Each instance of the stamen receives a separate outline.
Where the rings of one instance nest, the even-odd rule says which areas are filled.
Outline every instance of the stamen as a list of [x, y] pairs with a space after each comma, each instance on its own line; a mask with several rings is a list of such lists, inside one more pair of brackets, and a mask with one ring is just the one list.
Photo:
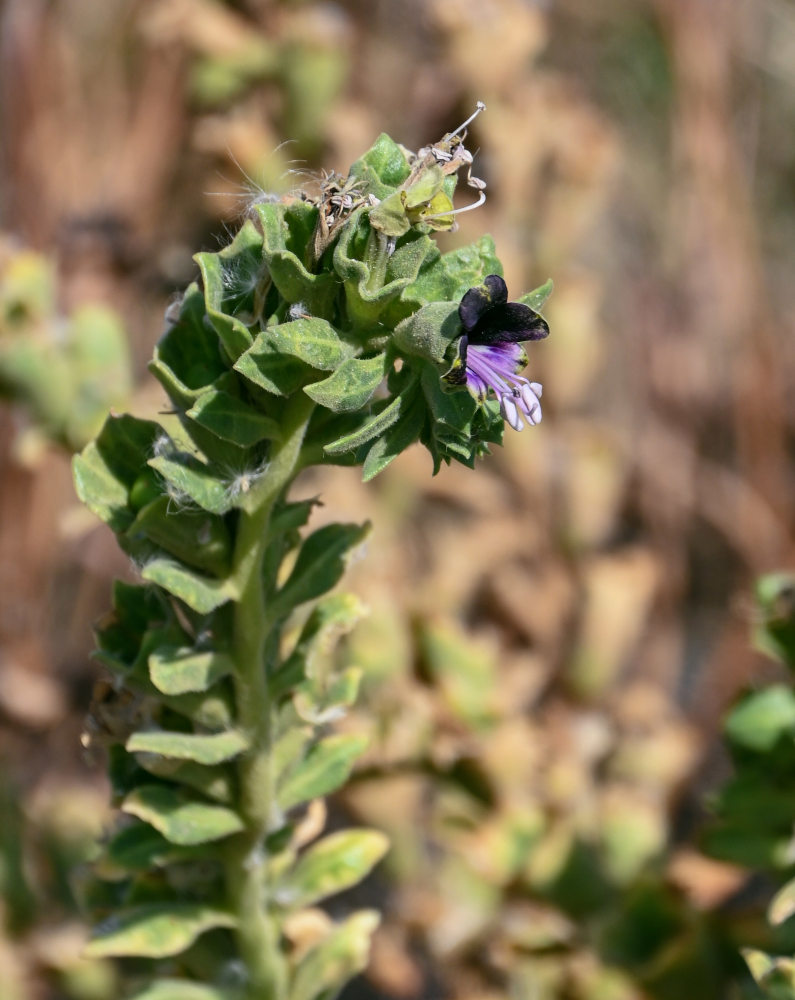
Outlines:
[[475, 112], [464, 122], [457, 128], [447, 134], [450, 137], [460, 135], [465, 128], [482, 112], [486, 110], [486, 106], [484, 102], [480, 101], [477, 101]]
[[478, 201], [469, 205], [446, 212], [422, 216], [422, 222], [436, 219], [447, 218], [473, 210], [485, 203], [486, 199], [485, 191], [480, 190], [479, 194]]

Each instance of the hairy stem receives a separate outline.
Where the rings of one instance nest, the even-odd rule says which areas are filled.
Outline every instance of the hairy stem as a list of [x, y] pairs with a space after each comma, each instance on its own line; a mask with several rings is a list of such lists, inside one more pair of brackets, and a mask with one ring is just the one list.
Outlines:
[[375, 229], [371, 229], [368, 239], [366, 254], [366, 259], [370, 269], [370, 273], [367, 285], [368, 291], [375, 291], [381, 288], [385, 283], [387, 266], [389, 259], [389, 240], [385, 234]]
[[266, 584], [263, 578], [263, 561], [268, 526], [275, 502], [281, 497], [301, 466], [301, 450], [313, 403], [300, 392], [287, 404], [282, 425], [284, 440], [274, 445], [266, 474], [254, 485], [246, 510], [241, 511], [235, 551], [234, 578], [240, 595], [235, 608], [234, 646], [237, 719], [252, 744], [237, 764], [240, 791], [239, 810], [247, 828], [230, 842], [226, 866], [229, 900], [238, 919], [238, 944], [248, 975], [248, 997], [252, 1000], [278, 1000], [285, 995], [285, 963], [278, 944], [278, 933], [267, 913], [268, 891], [264, 842], [273, 810], [273, 795], [271, 765], [272, 715], [269, 699], [264, 651], [270, 627], [265, 605]]

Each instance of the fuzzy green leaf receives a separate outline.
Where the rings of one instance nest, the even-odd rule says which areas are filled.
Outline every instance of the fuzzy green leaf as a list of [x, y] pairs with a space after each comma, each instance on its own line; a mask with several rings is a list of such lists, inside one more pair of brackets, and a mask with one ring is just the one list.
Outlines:
[[124, 799], [121, 807], [123, 811], [149, 823], [172, 843], [180, 845], [194, 845], [215, 841], [241, 831], [244, 827], [241, 818], [229, 809], [193, 798], [171, 787], [160, 785], [144, 785], [137, 788]]
[[353, 914], [303, 957], [297, 967], [288, 991], [288, 1000], [322, 1000], [336, 996], [340, 988], [351, 978], [366, 967], [369, 959], [371, 937], [380, 920], [379, 914], [371, 910], [363, 910]]
[[268, 392], [280, 396], [289, 396], [302, 386], [307, 379], [307, 368], [299, 359], [285, 354], [280, 354], [263, 343], [255, 343], [254, 347], [241, 356], [235, 364], [235, 370], [251, 382]]
[[263, 253], [273, 281], [281, 296], [289, 303], [301, 303], [310, 314], [326, 315], [338, 290], [337, 278], [328, 271], [313, 273], [307, 268], [313, 236], [318, 216], [317, 208], [305, 203], [298, 202], [288, 206], [277, 203], [265, 203], [255, 206], [263, 233]]
[[263, 440], [280, 440], [281, 432], [277, 422], [241, 400], [227, 392], [213, 388], [200, 396], [194, 405], [187, 411], [187, 416], [225, 441], [245, 447], [249, 447]]
[[160, 731], [142, 731], [131, 734], [126, 743], [126, 749], [133, 754], [137, 752], [161, 755], [170, 758], [193, 761], [203, 765], [214, 765], [234, 758], [248, 748], [248, 741], [240, 731], [231, 731], [209, 734], [194, 734]]
[[204, 297], [197, 284], [193, 282], [184, 295], [176, 322], [168, 329], [154, 349], [154, 356], [148, 367], [161, 384], [173, 402], [180, 408], [186, 408], [220, 376], [227, 371], [220, 349], [218, 335], [210, 325], [205, 323], [205, 308]]
[[194, 256], [202, 275], [208, 317], [218, 335], [225, 354], [233, 362], [251, 345], [252, 337], [246, 325], [259, 321], [264, 295], [270, 282], [270, 277], [262, 254], [263, 240], [252, 220], [247, 220], [230, 244], [217, 253], [203, 252]]
[[367, 738], [360, 735], [334, 735], [324, 739], [312, 747], [304, 759], [286, 778], [278, 791], [277, 798], [281, 808], [287, 809], [314, 798], [326, 795], [346, 782], [356, 760], [367, 747]]
[[[344, 284], [348, 317], [361, 328], [371, 330], [389, 304], [397, 300], [403, 290], [415, 281], [423, 263], [437, 249], [429, 236], [413, 233], [397, 246], [392, 255], [387, 255], [387, 235], [371, 230], [365, 212], [350, 220], [341, 233], [333, 254], [334, 267]], [[370, 261], [370, 240], [379, 237], [383, 243], [383, 275], [374, 275], [375, 261]]]
[[370, 531], [370, 525], [330, 524], [318, 529], [307, 537], [302, 545], [291, 574], [275, 598], [278, 616], [285, 614], [300, 604], [319, 596], [332, 588], [342, 578], [353, 549], [361, 543]]
[[401, 186], [410, 173], [410, 167], [405, 154], [400, 146], [387, 134], [381, 133], [370, 149], [351, 166], [350, 175], [360, 180], [363, 193], [372, 194], [381, 200], [388, 196], [395, 189]]
[[383, 409], [373, 417], [365, 422], [363, 426], [324, 446], [324, 450], [327, 454], [336, 455], [349, 451], [353, 451], [382, 434], [400, 419], [411, 407], [416, 397], [419, 383], [415, 381], [410, 384]]
[[122, 911], [100, 927], [85, 949], [85, 954], [90, 958], [111, 957], [131, 957], [162, 958], [178, 954], [187, 948], [203, 933], [214, 928], [235, 926], [234, 918], [227, 912], [198, 904], [170, 902], [148, 904]]
[[389, 427], [381, 437], [377, 439], [368, 452], [363, 467], [362, 476], [363, 482], [368, 482], [381, 472], [397, 457], [419, 438], [422, 430], [425, 414], [422, 398], [418, 393], [398, 422]]
[[304, 388], [304, 392], [317, 403], [335, 412], [349, 412], [361, 409], [369, 400], [382, 381], [386, 373], [387, 357], [385, 353], [369, 359], [347, 359], [326, 379], [310, 384]]
[[294, 909], [312, 905], [320, 900], [344, 890], [360, 882], [383, 857], [389, 846], [388, 838], [380, 832], [363, 829], [349, 829], [327, 836], [304, 852], [292, 870], [276, 888], [280, 902]]
[[157, 650], [149, 656], [148, 664], [150, 677], [154, 685], [164, 694], [177, 695], [192, 692], [206, 691], [219, 680], [234, 671], [234, 661], [227, 654], [213, 650], [198, 652], [182, 648], [163, 648]]
[[463, 334], [458, 313], [458, 304], [451, 301], [433, 301], [420, 309], [398, 325], [394, 333], [394, 342], [397, 348], [405, 354], [418, 356], [437, 365], [448, 365], [452, 363], [453, 344]]
[[228, 601], [236, 598], [237, 594], [230, 580], [214, 580], [189, 571], [177, 563], [167, 559], [155, 559], [147, 564], [142, 571], [143, 579], [159, 585], [200, 614], [207, 614]]
[[231, 507], [231, 501], [228, 485], [216, 476], [209, 467], [191, 455], [184, 453], [177, 453], [169, 456], [161, 455], [150, 459], [148, 464], [169, 484], [181, 495], [188, 497], [206, 511], [217, 514], [225, 514]]
[[503, 274], [503, 268], [497, 256], [493, 240], [490, 236], [484, 236], [476, 242], [441, 255], [432, 256], [427, 259], [416, 280], [403, 293], [402, 300], [413, 305], [415, 309], [430, 302], [445, 301], [459, 303], [466, 291], [479, 284], [490, 274]]
[[206, 511], [190, 510], [174, 511], [170, 497], [160, 496], [142, 508], [127, 532], [127, 537], [133, 544], [139, 535], [143, 535], [174, 557], [194, 568], [218, 576], [225, 575], [230, 568], [231, 554], [231, 540], [228, 529], [222, 519]]
[[351, 356], [353, 348], [342, 340], [332, 325], [325, 320], [317, 318], [302, 318], [270, 327], [259, 334], [249, 353], [256, 357], [272, 353], [290, 356], [317, 370], [333, 371], [345, 360]]
[[164, 432], [158, 423], [143, 420], [127, 415], [108, 417], [98, 436], [74, 459], [73, 466], [75, 485], [78, 496], [86, 505], [116, 532], [124, 531], [134, 521], [135, 513], [129, 505], [129, 493], [152, 453], [154, 443]]

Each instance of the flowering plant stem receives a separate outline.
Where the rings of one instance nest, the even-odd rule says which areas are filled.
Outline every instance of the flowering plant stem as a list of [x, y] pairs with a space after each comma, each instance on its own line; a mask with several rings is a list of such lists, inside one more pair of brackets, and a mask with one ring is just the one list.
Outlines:
[[233, 576], [240, 593], [234, 616], [235, 699], [239, 725], [249, 738], [249, 750], [239, 759], [240, 812], [246, 827], [228, 845], [226, 867], [230, 907], [237, 917], [237, 934], [241, 956], [248, 970], [250, 1000], [279, 1000], [285, 993], [285, 966], [278, 944], [278, 932], [268, 914], [268, 881], [264, 841], [273, 817], [272, 733], [273, 721], [265, 653], [270, 634], [276, 623], [269, 617], [263, 568], [266, 539], [274, 504], [286, 491], [301, 465], [301, 448], [314, 404], [306, 397], [296, 396], [286, 410], [282, 424], [283, 440], [273, 448], [267, 475], [256, 483], [250, 495], [249, 510], [242, 511], [235, 552]]
[[327, 174], [317, 195], [264, 201], [222, 251], [199, 254], [200, 281], [188, 287], [150, 364], [170, 400], [169, 424], [114, 415], [74, 462], [78, 495], [109, 525], [140, 570], [141, 583], [116, 585], [113, 611], [98, 630], [98, 655], [115, 677], [107, 700], [95, 705], [90, 737], [107, 746], [120, 821], [107, 843], [86, 901], [102, 919], [87, 954], [131, 960], [132, 1000], [330, 1000], [365, 964], [378, 913], [362, 909], [337, 922], [317, 916], [317, 903], [362, 880], [388, 850], [383, 833], [352, 828], [321, 836], [324, 797], [344, 784], [367, 742], [361, 733], [329, 733], [329, 726], [354, 703], [361, 674], [335, 647], [365, 611], [357, 597], [333, 592], [369, 526], [333, 523], [305, 531], [316, 501], [287, 496], [298, 471], [311, 464], [361, 465], [363, 478], [372, 479], [415, 440], [429, 448], [435, 470], [452, 459], [470, 465], [503, 437], [503, 417], [515, 427], [540, 419], [540, 386], [517, 374], [526, 361], [518, 342], [543, 337], [548, 327], [534, 310], [543, 303], [543, 288], [527, 302], [509, 303], [491, 239], [442, 255], [428, 234], [452, 226], [454, 171], [472, 161], [456, 132], [413, 156], [382, 135], [345, 178]]

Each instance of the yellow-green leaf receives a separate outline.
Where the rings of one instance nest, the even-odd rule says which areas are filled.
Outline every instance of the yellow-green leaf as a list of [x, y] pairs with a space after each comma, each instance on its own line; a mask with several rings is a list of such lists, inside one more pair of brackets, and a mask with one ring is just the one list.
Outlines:
[[171, 842], [180, 845], [194, 845], [218, 840], [242, 830], [243, 822], [237, 814], [226, 807], [210, 804], [171, 787], [159, 785], [143, 785], [131, 792], [122, 803], [122, 810], [149, 823]]
[[144, 905], [124, 911], [113, 917], [97, 929], [94, 937], [85, 948], [87, 957], [135, 957], [162, 958], [178, 954], [186, 949], [204, 932], [217, 927], [234, 927], [234, 918], [227, 912], [198, 904], [170, 902]]

